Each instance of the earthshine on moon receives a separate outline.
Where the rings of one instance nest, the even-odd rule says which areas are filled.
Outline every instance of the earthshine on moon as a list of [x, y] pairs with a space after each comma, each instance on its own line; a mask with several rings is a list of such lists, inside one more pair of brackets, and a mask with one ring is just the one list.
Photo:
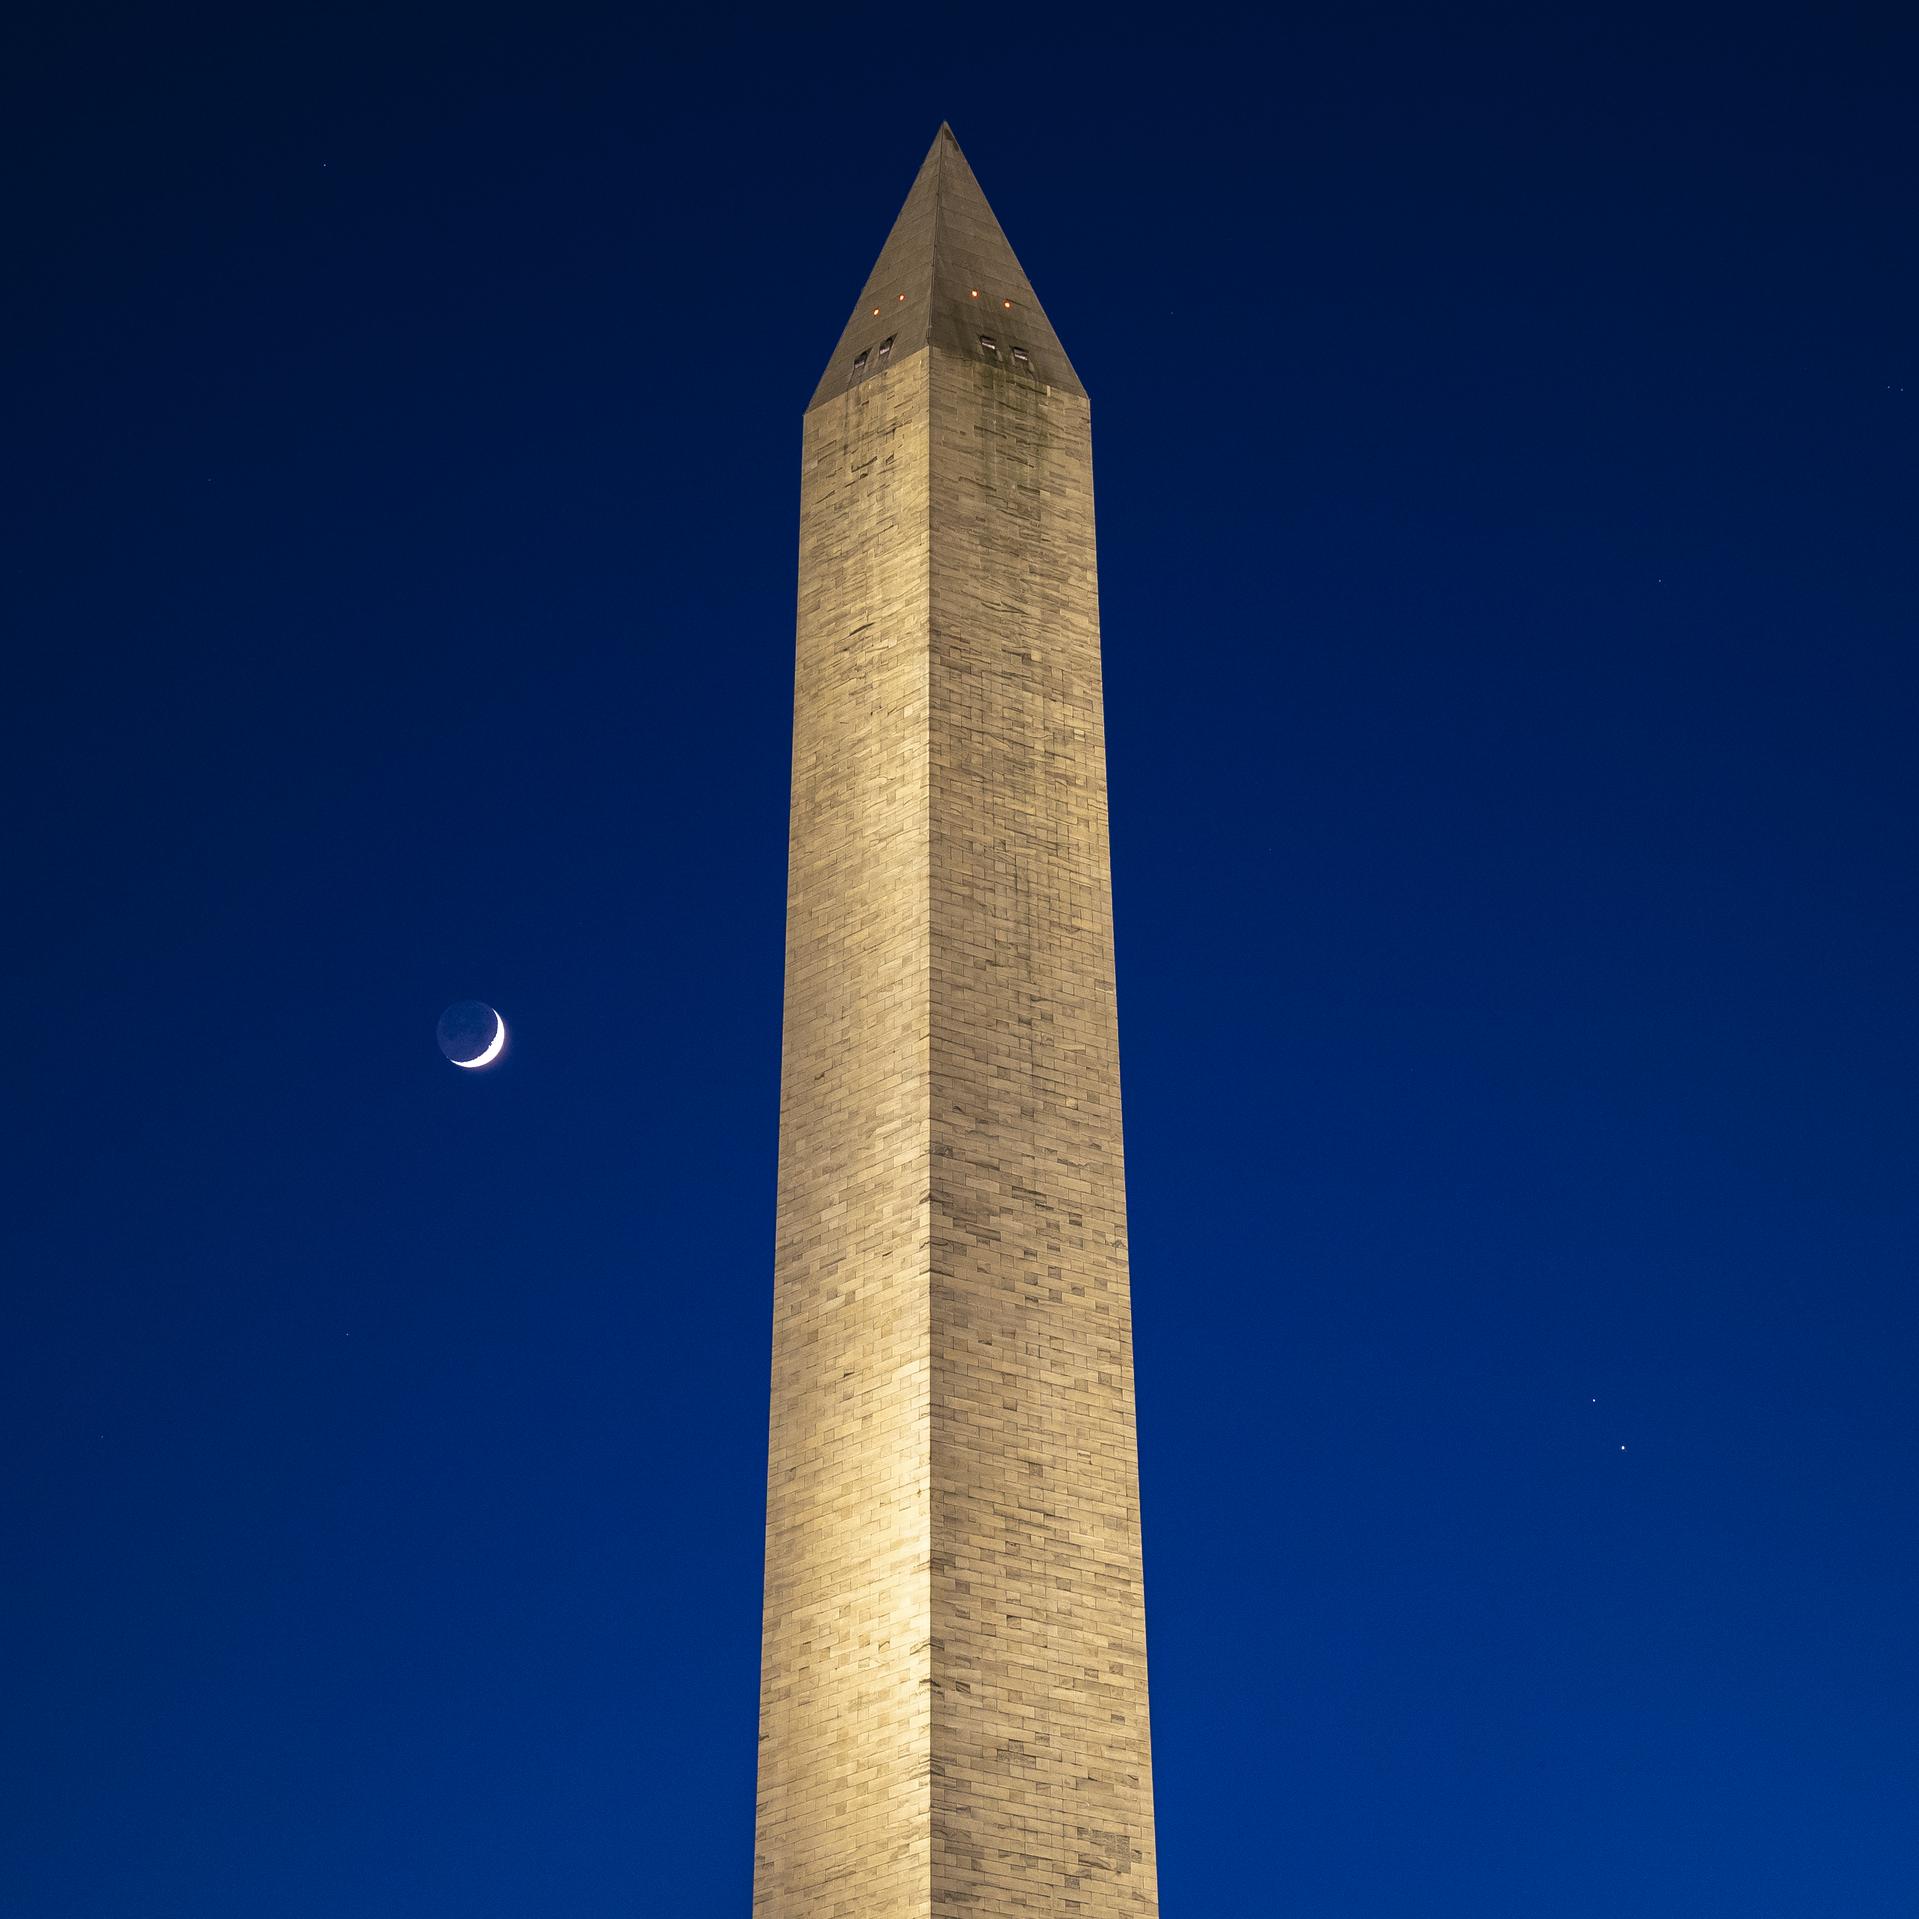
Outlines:
[[507, 1036], [505, 1022], [497, 1010], [483, 1002], [463, 1001], [448, 1007], [439, 1020], [438, 1039], [441, 1050], [450, 1063], [467, 1070], [488, 1066], [501, 1055]]

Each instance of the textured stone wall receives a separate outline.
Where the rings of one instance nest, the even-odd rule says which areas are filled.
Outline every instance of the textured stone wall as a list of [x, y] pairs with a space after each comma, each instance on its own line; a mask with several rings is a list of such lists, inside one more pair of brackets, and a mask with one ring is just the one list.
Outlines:
[[755, 1919], [850, 1919], [923, 1913], [929, 1876], [930, 1556], [927, 1018], [929, 1000], [928, 367], [924, 354], [807, 416], [804, 444], [768, 1498]]
[[897, 1919], [1034, 1913], [1146, 1919], [1156, 1911], [1088, 412], [1083, 397], [964, 354], [926, 347], [812, 411], [805, 440], [755, 1919]]
[[1156, 1903], [1088, 404], [982, 362], [933, 351], [931, 774], [932, 792], [933, 1912], [1150, 1916]]

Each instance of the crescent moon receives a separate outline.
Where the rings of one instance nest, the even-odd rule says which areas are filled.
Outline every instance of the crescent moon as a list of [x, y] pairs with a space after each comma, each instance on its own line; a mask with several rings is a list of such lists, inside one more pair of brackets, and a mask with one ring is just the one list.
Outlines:
[[506, 1029], [504, 1019], [496, 1009], [490, 1009], [496, 1021], [496, 1031], [486, 1047], [479, 1055], [467, 1060], [454, 1060], [450, 1062], [464, 1069], [477, 1069], [492, 1063], [502, 1051], [506, 1037]]

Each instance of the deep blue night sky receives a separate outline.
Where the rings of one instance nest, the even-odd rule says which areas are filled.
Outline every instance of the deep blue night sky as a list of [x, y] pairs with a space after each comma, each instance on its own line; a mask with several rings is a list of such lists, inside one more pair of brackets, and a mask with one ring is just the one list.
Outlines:
[[[1913, 29], [1890, 9], [1324, 9], [1285, 17], [895, 8], [767, 22], [721, 10], [96, 11], [81, 3], [15, 32], [8, 69], [5, 482], [8, 1153], [0, 1909], [11, 1919], [522, 1919], [749, 1909], [799, 414], [930, 138], [948, 116], [1094, 398], [1162, 1891], [1167, 1916], [1907, 1919], [1919, 1904], [1915, 1246], [1919, 1241], [1919, 975]], [[493, 1074], [449, 1070], [434, 1021], [467, 995], [504, 1008], [516, 1044]]]

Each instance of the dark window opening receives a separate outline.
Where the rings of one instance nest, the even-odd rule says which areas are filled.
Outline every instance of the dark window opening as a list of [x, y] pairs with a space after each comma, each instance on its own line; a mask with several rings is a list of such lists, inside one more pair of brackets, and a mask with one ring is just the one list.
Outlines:
[[896, 336], [890, 336], [882, 342], [878, 350], [879, 363], [884, 364], [889, 358]]
[[996, 360], [999, 356], [997, 342], [992, 336], [982, 335], [979, 338], [981, 350]]
[[865, 367], [869, 356], [867, 350], [863, 350], [857, 355], [852, 367], [856, 373]]
[[1027, 350], [1016, 345], [1012, 350], [1013, 360], [1021, 366], [1030, 366], [1030, 358]]

